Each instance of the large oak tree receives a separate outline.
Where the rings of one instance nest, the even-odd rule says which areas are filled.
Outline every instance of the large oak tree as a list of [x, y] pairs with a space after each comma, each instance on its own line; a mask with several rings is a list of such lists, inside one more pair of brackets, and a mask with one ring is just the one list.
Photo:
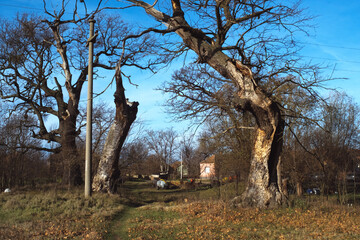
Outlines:
[[[282, 148], [282, 140], [285, 123], [284, 110], [286, 106], [282, 105], [280, 90], [287, 85], [295, 85], [306, 90], [312, 97], [317, 97], [314, 87], [318, 86], [316, 68], [301, 65], [301, 61], [296, 54], [299, 49], [294, 40], [297, 32], [302, 30], [306, 26], [308, 18], [304, 17], [298, 3], [291, 4], [280, 1], [261, 0], [241, 1], [225, 0], [155, 1], [153, 5], [140, 0], [127, 0], [134, 5], [143, 8], [147, 14], [155, 18], [155, 20], [164, 24], [165, 28], [147, 30], [163, 33], [175, 33], [179, 37], [173, 36], [169, 46], [169, 54], [175, 54], [174, 46], [179, 46], [177, 53], [191, 50], [198, 57], [193, 64], [205, 64], [216, 72], [214, 79], [222, 78], [235, 94], [228, 96], [226, 103], [230, 107], [238, 111], [246, 111], [252, 114], [256, 122], [255, 137], [250, 166], [250, 171], [246, 189], [241, 198], [241, 203], [248, 206], [265, 207], [275, 206], [284, 203], [286, 199], [281, 191], [278, 173], [279, 159]], [[195, 90], [202, 94], [186, 95], [188, 89], [179, 89], [173, 92], [180, 97], [186, 96], [195, 103], [203, 104], [199, 112], [203, 112], [207, 103], [219, 102], [217, 107], [222, 107], [218, 98], [219, 92], [209, 91], [200, 83], [195, 82]], [[204, 96], [212, 101], [204, 101]], [[195, 108], [187, 108], [187, 113]], [[184, 79], [192, 75], [183, 75]], [[195, 104], [190, 106], [200, 106]]]

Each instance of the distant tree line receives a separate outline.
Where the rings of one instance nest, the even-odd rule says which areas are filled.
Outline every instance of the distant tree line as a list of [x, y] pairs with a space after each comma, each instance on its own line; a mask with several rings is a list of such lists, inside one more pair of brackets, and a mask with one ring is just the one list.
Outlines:
[[[282, 156], [282, 177], [286, 180], [288, 191], [302, 196], [307, 189], [319, 188], [323, 194], [332, 194], [337, 192], [341, 201], [351, 186], [351, 193], [354, 189], [351, 176], [360, 177], [359, 118], [359, 106], [346, 94], [333, 92], [328, 102], [317, 109], [313, 109], [313, 124], [299, 123], [287, 127], [284, 137], [284, 150]], [[135, 125], [133, 133], [125, 144], [119, 158], [119, 169], [121, 169], [121, 178], [125, 180], [134, 175], [142, 175], [147, 176], [166, 171], [177, 161], [181, 160], [188, 171], [187, 177], [198, 178], [200, 174], [200, 162], [213, 154], [217, 156], [216, 160], [217, 176], [222, 177], [236, 176], [237, 181], [244, 183], [248, 177], [253, 136], [253, 130], [254, 120], [249, 116], [244, 115], [241, 120], [247, 127], [234, 128], [229, 121], [229, 117], [225, 115], [218, 115], [202, 127], [196, 136], [190, 135], [181, 135], [173, 129], [153, 130], [148, 130], [141, 134], [142, 130], [135, 134], [136, 128], [143, 129], [141, 125]], [[34, 120], [30, 116], [26, 119], [15, 113], [6, 118], [6, 108], [3, 102], [3, 111], [0, 137], [1, 141], [0, 151], [1, 157], [1, 190], [10, 187], [35, 186], [45, 183], [63, 183], [63, 174], [64, 166], [58, 154], [49, 154], [40, 149], [41, 143], [32, 136], [31, 126]], [[93, 175], [95, 173], [100, 157], [106, 134], [111, 124], [111, 110], [101, 103], [95, 107], [94, 122], [94, 148]], [[80, 152], [84, 152], [84, 137], [81, 133], [77, 139]], [[170, 173], [172, 178], [180, 178], [179, 172], [174, 171]], [[81, 169], [83, 174], [83, 162]]]

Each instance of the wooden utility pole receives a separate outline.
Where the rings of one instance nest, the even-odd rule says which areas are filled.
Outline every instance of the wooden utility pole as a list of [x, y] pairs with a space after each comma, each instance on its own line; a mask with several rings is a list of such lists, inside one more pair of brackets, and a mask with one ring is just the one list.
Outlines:
[[86, 136], [86, 143], [85, 164], [85, 197], [91, 197], [91, 176], [92, 154], [92, 119], [93, 97], [93, 45], [95, 42], [97, 35], [98, 34], [94, 35], [94, 25], [96, 21], [93, 18], [89, 19], [90, 26], [90, 30], [89, 39], [87, 40], [87, 44], [89, 47], [89, 52], [88, 75], [88, 82], [87, 105], [87, 113]]
[[183, 177], [183, 155], [181, 151], [181, 167], [180, 178], [182, 181]]

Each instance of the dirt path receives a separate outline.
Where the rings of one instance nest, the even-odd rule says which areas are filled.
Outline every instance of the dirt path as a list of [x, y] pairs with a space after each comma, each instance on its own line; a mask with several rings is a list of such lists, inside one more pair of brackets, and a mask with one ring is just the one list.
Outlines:
[[122, 212], [121, 212], [112, 220], [109, 234], [106, 237], [106, 239], [111, 240], [124, 240], [129, 239], [127, 231], [127, 221], [131, 218], [132, 214], [132, 213], [136, 211], [136, 207], [126, 206]]
[[111, 221], [110, 231], [106, 237], [106, 239], [111, 240], [124, 240], [129, 239], [128, 232], [129, 224], [129, 220], [139, 211], [139, 207], [150, 204], [156, 202], [167, 202], [172, 200], [175, 198], [172, 194], [178, 195], [176, 191], [166, 190], [168, 191], [157, 190], [153, 187], [150, 182], [144, 182], [140, 181], [138, 182], [128, 182], [121, 186], [120, 191], [120, 195], [127, 198], [128, 201], [124, 210], [117, 214]]
[[121, 203], [125, 205], [125, 208], [112, 219], [110, 223], [109, 232], [105, 239], [113, 240], [113, 239], [117, 240], [121, 239], [122, 240], [130, 239], [128, 229], [132, 227], [134, 223], [134, 219], [138, 216], [143, 214], [142, 209], [144, 209], [144, 206], [160, 206], [161, 208], [173, 202], [181, 202], [197, 193], [195, 191], [191, 191], [177, 188], [178, 189], [172, 189], [158, 190], [148, 181], [129, 181], [124, 184], [119, 188], [120, 196], [121, 196], [127, 199], [127, 203]]

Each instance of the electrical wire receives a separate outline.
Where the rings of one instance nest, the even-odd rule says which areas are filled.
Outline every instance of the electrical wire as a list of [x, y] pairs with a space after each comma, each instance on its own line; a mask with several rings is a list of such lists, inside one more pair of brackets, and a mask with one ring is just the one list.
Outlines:
[[302, 57], [314, 59], [318, 59], [332, 61], [337, 62], [352, 63], [360, 64], [360, 61], [356, 61], [342, 60], [335, 59], [331, 58], [319, 57], [312, 56], [300, 55], [300, 57]]
[[323, 47], [336, 48], [342, 49], [353, 50], [360, 51], [360, 48], [348, 47], [341, 46], [335, 45], [331, 45], [316, 43], [302, 42], [298, 42], [301, 44], [308, 45], [323, 46]]
[[17, 5], [10, 4], [0, 3], [0, 6], [10, 7], [19, 8], [28, 9], [42, 11], [44, 10], [40, 8], [29, 7]]

